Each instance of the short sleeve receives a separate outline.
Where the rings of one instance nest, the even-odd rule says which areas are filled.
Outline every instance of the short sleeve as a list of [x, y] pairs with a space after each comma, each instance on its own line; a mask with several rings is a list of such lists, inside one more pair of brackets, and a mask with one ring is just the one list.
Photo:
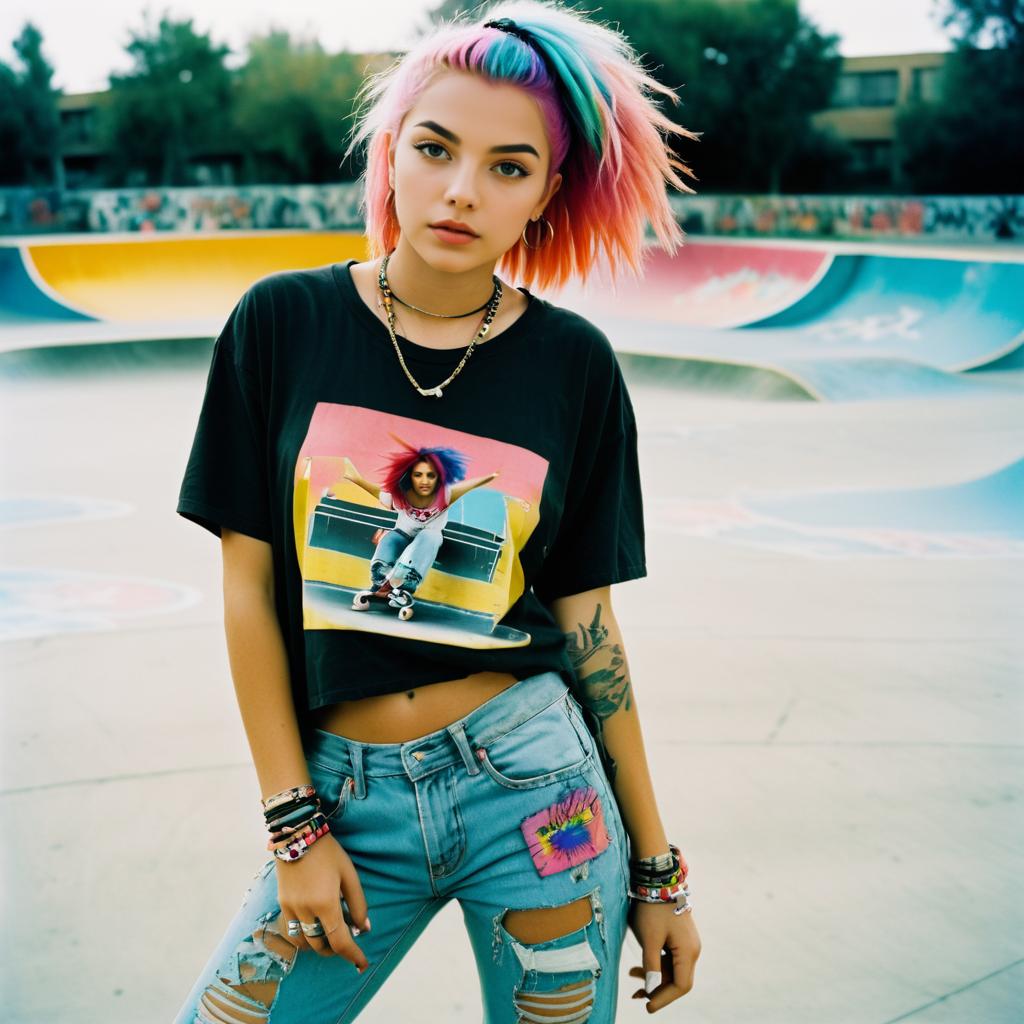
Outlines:
[[254, 360], [257, 349], [258, 329], [255, 295], [251, 286], [230, 314], [214, 345], [199, 417], [179, 493], [177, 513], [220, 537], [222, 526], [270, 543], [273, 536], [268, 482], [266, 430]]
[[544, 605], [555, 599], [647, 575], [642, 491], [635, 416], [626, 384], [609, 343], [610, 379], [600, 390], [603, 408], [592, 422], [583, 425], [569, 477], [564, 509], [553, 543], [533, 583], [534, 592]]
[[392, 498], [390, 492], [386, 490], [380, 490], [378, 497], [379, 503], [384, 507], [390, 509], [392, 508]]

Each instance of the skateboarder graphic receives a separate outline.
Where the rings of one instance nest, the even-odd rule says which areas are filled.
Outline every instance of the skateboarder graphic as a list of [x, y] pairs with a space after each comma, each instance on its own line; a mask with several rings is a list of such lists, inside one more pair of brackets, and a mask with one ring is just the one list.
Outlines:
[[455, 448], [415, 446], [388, 432], [403, 449], [387, 458], [381, 486], [365, 479], [351, 461], [345, 457], [344, 477], [370, 493], [382, 506], [397, 511], [396, 525], [379, 538], [370, 563], [370, 589], [359, 591], [354, 595], [352, 608], [366, 611], [373, 600], [386, 601], [405, 621], [413, 616], [413, 595], [434, 562], [442, 541], [449, 507], [470, 490], [489, 483], [498, 477], [498, 472], [465, 480], [466, 457]]

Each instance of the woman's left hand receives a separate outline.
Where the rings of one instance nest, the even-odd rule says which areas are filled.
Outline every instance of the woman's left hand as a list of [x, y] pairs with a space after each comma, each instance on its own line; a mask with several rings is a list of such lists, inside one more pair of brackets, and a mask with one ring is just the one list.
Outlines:
[[630, 976], [645, 979], [650, 972], [656, 974], [649, 993], [643, 987], [633, 994], [634, 999], [647, 999], [646, 1009], [648, 1013], [654, 1013], [690, 991], [693, 986], [696, 961], [702, 949], [692, 910], [678, 915], [673, 914], [675, 903], [655, 904], [632, 899], [628, 917], [630, 926], [642, 947], [642, 966], [629, 968]]

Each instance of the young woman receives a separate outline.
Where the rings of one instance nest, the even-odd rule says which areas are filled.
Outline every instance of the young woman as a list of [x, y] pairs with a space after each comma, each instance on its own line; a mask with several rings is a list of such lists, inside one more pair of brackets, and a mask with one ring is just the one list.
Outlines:
[[[226, 632], [231, 671], [263, 798], [269, 855], [181, 1009], [176, 1020], [237, 1024], [354, 1021], [442, 905], [459, 900], [479, 974], [486, 1022], [608, 1022], [615, 1018], [620, 953], [628, 925], [643, 946], [642, 964], [630, 968], [650, 1013], [690, 990], [700, 943], [687, 900], [685, 859], [668, 841], [656, 803], [610, 586], [646, 575], [636, 422], [610, 341], [581, 315], [533, 295], [527, 287], [587, 278], [604, 250], [610, 269], [639, 267], [646, 220], [669, 250], [682, 240], [665, 194], [665, 183], [688, 191], [661, 133], [683, 133], [650, 102], [652, 89], [677, 98], [645, 73], [623, 36], [558, 6], [520, 1], [492, 10], [485, 24], [446, 24], [367, 84], [351, 145], [367, 142], [364, 208], [372, 259], [269, 275], [246, 290], [217, 340], [177, 511], [222, 538]], [[430, 520], [440, 487], [446, 519], [417, 578], [415, 615], [401, 618], [389, 600], [354, 608], [355, 597], [405, 543], [380, 551], [381, 539], [421, 511]], [[450, 476], [480, 485], [453, 494]], [[526, 282], [511, 288], [495, 269]], [[421, 996], [408, 992], [410, 1016]]]

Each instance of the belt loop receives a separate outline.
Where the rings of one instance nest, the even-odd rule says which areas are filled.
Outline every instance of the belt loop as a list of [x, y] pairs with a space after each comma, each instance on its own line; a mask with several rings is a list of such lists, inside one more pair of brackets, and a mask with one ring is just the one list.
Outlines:
[[447, 729], [455, 742], [466, 765], [469, 775], [473, 776], [480, 773], [481, 769], [471, 749], [465, 733], [464, 722], [460, 721], [448, 726]]
[[366, 794], [363, 754], [364, 747], [361, 743], [350, 739], [346, 741], [349, 746], [349, 752], [352, 764], [353, 790], [353, 796], [357, 799], [364, 799]]

